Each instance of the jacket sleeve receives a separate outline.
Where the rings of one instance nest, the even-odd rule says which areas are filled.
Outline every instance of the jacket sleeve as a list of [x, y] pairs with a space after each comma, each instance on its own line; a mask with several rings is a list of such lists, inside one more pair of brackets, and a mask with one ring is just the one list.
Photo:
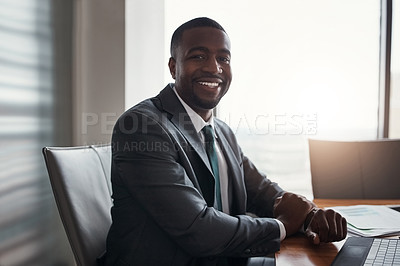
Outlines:
[[[129, 116], [122, 116], [115, 126], [112, 142], [113, 153], [112, 172], [113, 185], [122, 187], [127, 191], [126, 195], [113, 195], [114, 199], [121, 197], [132, 197], [133, 201], [144, 209], [151, 219], [184, 250], [193, 256], [233, 256], [244, 257], [265, 255], [279, 250], [279, 225], [271, 218], [254, 218], [244, 215], [231, 216], [218, 211], [207, 205], [201, 194], [188, 176], [187, 170], [184, 165], [188, 160], [183, 149], [170, 132], [170, 125], [144, 114], [131, 112]], [[252, 198], [256, 199], [258, 193], [253, 193], [256, 182], [248, 181]], [[246, 172], [252, 175], [251, 164], [246, 159]], [[269, 184], [261, 184], [262, 188]], [[133, 212], [125, 215], [135, 215]]]

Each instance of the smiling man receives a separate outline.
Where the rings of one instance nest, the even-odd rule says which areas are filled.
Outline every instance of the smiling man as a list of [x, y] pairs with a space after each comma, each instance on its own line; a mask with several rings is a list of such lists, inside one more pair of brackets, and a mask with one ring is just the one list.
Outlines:
[[[313, 203], [303, 197], [283, 190], [259, 171], [242, 152], [232, 131], [226, 124], [214, 117], [212, 111], [227, 92], [232, 79], [231, 66], [230, 40], [224, 29], [216, 22], [207, 18], [196, 18], [180, 26], [172, 36], [169, 70], [176, 83], [167, 85], [156, 97], [144, 101], [125, 112], [115, 124], [112, 141], [112, 179], [114, 204], [111, 211], [113, 221], [107, 240], [107, 252], [103, 258], [106, 265], [247, 265], [249, 257], [261, 257], [279, 250], [280, 244], [285, 238], [299, 231], [304, 231], [311, 241], [315, 243], [342, 240], [346, 234], [346, 221], [337, 213], [316, 208]], [[258, 217], [248, 216], [249, 211]]]

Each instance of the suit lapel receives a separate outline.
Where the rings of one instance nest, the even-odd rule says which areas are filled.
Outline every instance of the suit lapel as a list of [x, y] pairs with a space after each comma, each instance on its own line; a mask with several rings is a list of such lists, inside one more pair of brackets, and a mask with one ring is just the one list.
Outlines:
[[215, 200], [215, 182], [211, 166], [204, 147], [199, 137], [189, 116], [169, 84], [165, 89], [161, 91], [154, 101], [154, 105], [159, 105], [158, 108], [168, 113], [168, 117], [171, 122], [173, 127], [169, 131], [181, 146], [189, 161], [185, 168], [189, 177], [192, 181], [200, 190], [208, 206], [214, 206]]
[[[184, 137], [194, 151], [196, 152], [208, 169], [212, 176], [212, 169], [207, 156], [206, 152], [200, 139], [189, 116], [172, 89], [171, 84], [164, 88], [159, 95], [159, 98], [163, 109], [172, 115], [171, 121], [178, 130]], [[171, 131], [174, 135], [177, 132]], [[186, 144], [180, 143], [184, 145]]]

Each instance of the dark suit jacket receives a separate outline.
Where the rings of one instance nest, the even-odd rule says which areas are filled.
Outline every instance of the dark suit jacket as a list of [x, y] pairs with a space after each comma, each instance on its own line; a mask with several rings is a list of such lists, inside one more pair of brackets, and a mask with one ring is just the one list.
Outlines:
[[113, 222], [108, 235], [106, 261], [106, 265], [216, 265], [217, 261], [228, 256], [230, 265], [243, 263], [249, 256], [262, 256], [280, 249], [280, 233], [278, 224], [270, 218], [252, 218], [244, 214], [251, 211], [260, 217], [272, 217], [274, 200], [282, 193], [282, 189], [259, 172], [248, 158], [244, 156], [231, 129], [220, 120], [215, 119], [215, 130], [228, 165], [229, 185], [230, 215], [217, 211], [214, 207], [214, 177], [204, 148], [187, 113], [172, 89], [170, 84], [157, 96], [144, 101], [125, 112], [119, 119], [114, 128], [112, 143], [112, 180], [114, 205], [111, 210]]

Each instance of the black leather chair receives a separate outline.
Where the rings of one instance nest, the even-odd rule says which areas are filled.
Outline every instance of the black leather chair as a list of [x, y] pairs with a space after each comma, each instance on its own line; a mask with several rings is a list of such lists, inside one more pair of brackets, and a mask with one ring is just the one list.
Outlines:
[[96, 265], [96, 258], [101, 256], [105, 249], [105, 244], [108, 231], [111, 224], [111, 220], [110, 209], [112, 204], [110, 175], [111, 165], [111, 150], [110, 145], [98, 145], [96, 146], [68, 147], [47, 147], [43, 148], [43, 153], [52, 188], [59, 212], [77, 264], [87, 266]]
[[392, 140], [354, 141], [337, 141], [317, 140], [309, 139], [309, 146], [312, 186], [314, 198], [337, 198], [360, 199], [400, 199], [400, 140]]
[[[110, 145], [99, 145], [95, 146], [69, 147], [44, 147], [43, 152], [52, 188], [60, 215], [78, 266], [87, 266], [102, 265], [102, 259], [96, 260], [104, 254], [107, 234], [111, 223], [110, 209], [112, 204], [111, 195], [111, 181], [110, 177], [111, 165], [111, 149]], [[260, 258], [250, 258], [246, 266], [275, 265], [274, 254]]]

